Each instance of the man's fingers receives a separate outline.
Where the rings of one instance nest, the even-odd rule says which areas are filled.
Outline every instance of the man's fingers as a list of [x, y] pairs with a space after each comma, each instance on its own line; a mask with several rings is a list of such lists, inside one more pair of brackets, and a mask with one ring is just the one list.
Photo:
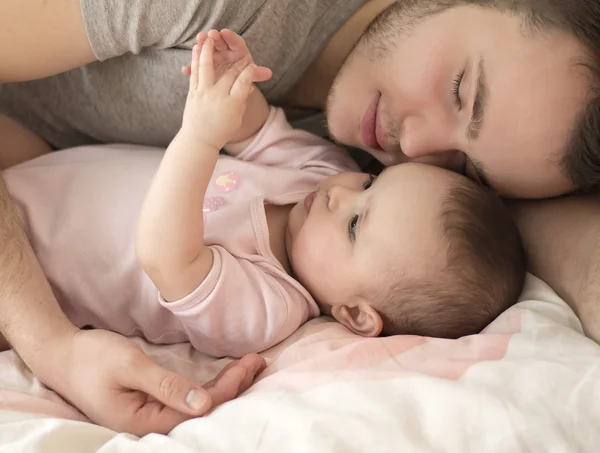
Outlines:
[[[214, 407], [231, 400], [248, 389], [256, 377], [266, 366], [265, 360], [257, 354], [250, 354], [237, 361], [231, 362], [211, 381], [204, 385], [206, 390], [188, 379], [166, 370], [156, 364], [145, 355], [140, 355], [132, 366], [127, 368], [122, 385], [136, 391], [126, 391], [121, 394], [121, 407], [126, 407], [130, 410], [113, 415], [112, 424], [117, 424], [118, 417], [123, 419], [117, 426], [140, 437], [152, 432], [167, 434], [177, 425], [195, 416], [201, 416]], [[189, 403], [197, 398], [195, 406], [201, 405], [201, 410], [191, 410]], [[129, 372], [135, 370], [134, 374]]]
[[206, 390], [188, 378], [169, 371], [157, 365], [150, 359], [146, 357], [143, 361], [136, 363], [136, 369], [127, 370], [124, 385], [128, 386], [133, 389], [142, 391], [169, 407], [182, 413], [197, 416], [203, 415], [211, 408], [212, 404], [210, 396]]
[[207, 390], [211, 398], [213, 409], [222, 404], [235, 398], [239, 393], [242, 384], [245, 379], [247, 371], [237, 363], [225, 371], [225, 373], [220, 374], [218, 378], [214, 380], [213, 386], [207, 389]]
[[256, 376], [263, 371], [266, 366], [265, 360], [257, 354], [250, 354], [243, 357], [241, 360], [232, 362], [225, 367], [215, 378], [204, 385], [211, 397], [213, 404], [213, 408], [234, 398], [248, 389], [252, 384]]
[[216, 385], [216, 384], [227, 371], [235, 366], [239, 364], [240, 360], [234, 360], [228, 364], [218, 373], [216, 377], [208, 381], [204, 384], [203, 383], [203, 388], [204, 388], [208, 391]]
[[[158, 401], [146, 401], [137, 404], [141, 404], [129, 418], [123, 423], [127, 432], [129, 432], [140, 437], [152, 433], [167, 434], [175, 427], [181, 423], [194, 417], [193, 415], [184, 414], [173, 409], [165, 406]], [[140, 395], [141, 399], [146, 396]]]
[[239, 393], [241, 394], [250, 388], [257, 376], [264, 371], [267, 366], [265, 359], [261, 356], [257, 354], [248, 354], [240, 360], [239, 364], [246, 369], [246, 374], [245, 379], [241, 384]]

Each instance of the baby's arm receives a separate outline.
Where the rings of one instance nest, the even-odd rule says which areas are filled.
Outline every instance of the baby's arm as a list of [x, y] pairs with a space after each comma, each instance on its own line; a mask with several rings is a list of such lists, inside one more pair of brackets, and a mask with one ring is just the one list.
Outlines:
[[278, 271], [272, 272], [272, 266], [261, 262], [235, 257], [221, 246], [212, 245], [214, 263], [203, 285], [181, 300], [171, 303], [160, 300], [161, 305], [172, 312], [180, 320], [181, 324], [194, 348], [206, 354], [216, 357], [228, 356], [240, 357], [249, 352], [260, 352], [278, 343], [293, 333], [300, 325], [319, 314], [318, 306], [311, 300], [307, 300], [304, 290], [299, 288], [300, 285], [281, 275]]
[[224, 147], [228, 154], [232, 156], [237, 156], [246, 149], [253, 140], [256, 135], [264, 125], [269, 115], [270, 109], [268, 104], [264, 96], [260, 90], [255, 89], [250, 96], [242, 125], [234, 137]]
[[241, 72], [230, 70], [221, 75], [216, 73], [213, 61], [214, 41], [208, 37], [203, 43], [202, 48], [195, 46], [193, 50], [189, 92], [185, 108], [182, 127], [168, 148], [143, 204], [136, 233], [136, 252], [142, 266], [167, 301], [181, 299], [193, 291], [205, 278], [211, 268], [213, 260], [212, 253], [204, 244], [203, 199], [221, 148], [240, 127], [249, 95], [253, 88], [252, 83], [256, 66], [252, 64], [246, 66]]

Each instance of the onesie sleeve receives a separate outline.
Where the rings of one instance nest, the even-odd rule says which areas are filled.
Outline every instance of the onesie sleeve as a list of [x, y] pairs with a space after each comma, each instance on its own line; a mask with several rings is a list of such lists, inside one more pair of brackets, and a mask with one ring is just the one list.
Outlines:
[[252, 352], [260, 352], [284, 340], [309, 319], [319, 314], [315, 303], [307, 298], [293, 283], [277, 275], [277, 271], [270, 262], [253, 262], [235, 257], [220, 246], [210, 246], [214, 259], [214, 264], [209, 274], [199, 287], [186, 297], [174, 302], [167, 302], [160, 296], [160, 303], [178, 317], [182, 323], [192, 345], [201, 352], [216, 357], [239, 357]]
[[346, 150], [325, 139], [305, 131], [293, 128], [289, 123], [282, 109], [273, 107], [272, 106], [266, 123], [246, 149], [238, 155], [238, 159], [259, 163], [266, 166], [296, 168], [322, 174], [326, 176], [343, 172], [354, 171], [360, 171], [359, 167]]

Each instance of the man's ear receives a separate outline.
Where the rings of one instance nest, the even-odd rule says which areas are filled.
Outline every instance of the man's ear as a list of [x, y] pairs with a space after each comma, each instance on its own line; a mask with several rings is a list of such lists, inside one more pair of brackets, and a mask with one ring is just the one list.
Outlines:
[[383, 327], [383, 321], [378, 311], [369, 304], [361, 301], [357, 306], [336, 305], [332, 307], [331, 312], [332, 316], [339, 322], [354, 333], [366, 337], [376, 337], [380, 335]]

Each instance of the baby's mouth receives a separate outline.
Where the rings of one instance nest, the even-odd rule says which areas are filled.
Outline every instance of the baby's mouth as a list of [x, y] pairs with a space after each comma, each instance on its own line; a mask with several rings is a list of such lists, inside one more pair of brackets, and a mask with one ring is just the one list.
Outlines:
[[316, 196], [316, 191], [313, 192], [309, 194], [308, 194], [304, 200], [304, 206], [306, 213], [306, 215], [308, 215], [312, 207], [313, 202]]

